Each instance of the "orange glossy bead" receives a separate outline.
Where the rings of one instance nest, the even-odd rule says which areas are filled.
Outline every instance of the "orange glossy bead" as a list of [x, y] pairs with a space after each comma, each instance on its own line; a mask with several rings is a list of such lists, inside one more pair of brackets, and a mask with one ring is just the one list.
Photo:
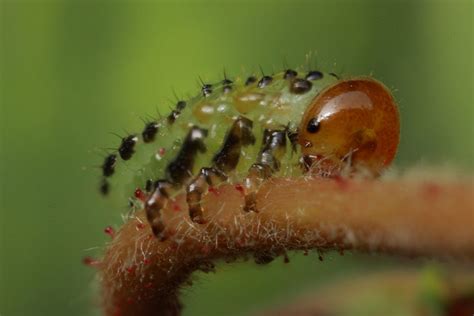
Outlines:
[[306, 111], [300, 125], [300, 134], [299, 141], [304, 159], [319, 170], [331, 174], [337, 173], [349, 165], [350, 170], [365, 169], [376, 175], [389, 165], [394, 158], [398, 147], [400, 127], [398, 110], [395, 101], [389, 91], [382, 83], [366, 77], [340, 81], [318, 94]]

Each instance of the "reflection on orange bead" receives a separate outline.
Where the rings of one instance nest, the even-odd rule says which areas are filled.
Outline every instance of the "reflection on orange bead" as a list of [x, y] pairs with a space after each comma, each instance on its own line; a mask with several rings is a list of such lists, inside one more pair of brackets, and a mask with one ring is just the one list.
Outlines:
[[399, 141], [399, 113], [395, 102], [389, 90], [379, 82], [370, 78], [357, 78], [353, 79], [340, 81], [321, 92], [313, 101], [306, 111], [300, 125], [300, 135], [299, 142], [301, 146], [303, 156], [307, 165], [317, 166], [320, 171], [334, 173], [346, 166], [350, 166], [351, 170], [364, 169], [376, 175], [389, 165], [396, 153]]

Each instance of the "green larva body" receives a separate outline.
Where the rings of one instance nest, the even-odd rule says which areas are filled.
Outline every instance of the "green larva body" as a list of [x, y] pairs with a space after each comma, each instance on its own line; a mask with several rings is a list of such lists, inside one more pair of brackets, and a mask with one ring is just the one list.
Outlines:
[[180, 101], [168, 116], [146, 124], [142, 132], [124, 137], [116, 153], [109, 154], [102, 165], [103, 177], [101, 188], [102, 194], [108, 194], [110, 184], [113, 188], [118, 183], [126, 183], [126, 194], [131, 197], [132, 204], [144, 209], [153, 232], [160, 239], [167, 239], [165, 223], [162, 217], [162, 210], [173, 197], [179, 194], [185, 194], [190, 219], [196, 223], [202, 224], [207, 222], [201, 200], [210, 189], [223, 183], [235, 184], [236, 189], [242, 192], [244, 198], [243, 211], [258, 211], [257, 194], [262, 184], [271, 177], [297, 177], [305, 173], [328, 177], [337, 177], [350, 174], [358, 170], [376, 176], [393, 161], [399, 141], [399, 116], [395, 101], [387, 88], [372, 78], [358, 78], [341, 80], [334, 74], [317, 71], [299, 72], [290, 69], [272, 76], [262, 76], [259, 80], [252, 76], [244, 81], [238, 77], [234, 82], [226, 78], [217, 84], [203, 84], [200, 94], [186, 101]]
[[[197, 153], [194, 165], [189, 171], [191, 179], [204, 167], [211, 167], [213, 158], [222, 147], [231, 126], [238, 117], [244, 117], [253, 122], [252, 131], [256, 141], [253, 145], [242, 147], [238, 164], [235, 169], [229, 176], [229, 181], [233, 183], [242, 183], [249, 169], [256, 161], [262, 145], [264, 130], [285, 130], [296, 133], [305, 110], [318, 93], [338, 80], [333, 74], [317, 72], [302, 72], [296, 76], [294, 72], [285, 71], [272, 76], [265, 76], [258, 80], [237, 78], [234, 82], [226, 81], [204, 87], [199, 95], [186, 101], [185, 108], [174, 110], [169, 116], [160, 118], [155, 122], [158, 129], [153, 141], [145, 142], [141, 132], [134, 135], [131, 157], [125, 161], [117, 153], [117, 161], [112, 167], [114, 174], [104, 178], [104, 185], [110, 186], [111, 191], [118, 190], [125, 184], [125, 194], [132, 196], [136, 188], [141, 188], [145, 191], [147, 181], [152, 180], [166, 179], [166, 168], [179, 152], [191, 127], [196, 126], [208, 132], [204, 140], [206, 151]], [[295, 176], [301, 174], [299, 146], [292, 146], [289, 141], [285, 148], [285, 153], [280, 160], [280, 168], [274, 175]], [[183, 193], [187, 184], [182, 184], [181, 190]], [[176, 190], [173, 194], [179, 194], [180, 190]], [[105, 176], [106, 162], [103, 166]]]

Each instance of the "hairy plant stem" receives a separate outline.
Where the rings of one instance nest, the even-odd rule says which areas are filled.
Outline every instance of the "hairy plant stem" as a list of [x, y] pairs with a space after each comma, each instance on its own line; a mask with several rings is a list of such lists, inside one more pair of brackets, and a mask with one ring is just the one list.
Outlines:
[[181, 308], [178, 297], [180, 288], [184, 285], [194, 270], [212, 270], [215, 259], [233, 260], [242, 257], [253, 255], [257, 263], [266, 263], [290, 250], [353, 250], [411, 256], [421, 256], [470, 261], [474, 259], [474, 207], [473, 203], [474, 183], [472, 179], [459, 180], [417, 180], [407, 177], [397, 179], [377, 180], [320, 179], [274, 179], [266, 182], [258, 193], [257, 199], [258, 213], [246, 213], [242, 211], [243, 197], [241, 191], [234, 186], [224, 185], [208, 194], [203, 202], [207, 224], [201, 225], [192, 223], [187, 215], [184, 196], [180, 196], [169, 202], [163, 214], [169, 236], [167, 241], [161, 242], [154, 238], [142, 211], [138, 212], [126, 222], [107, 247], [103, 260], [99, 266], [103, 296], [103, 304], [106, 315], [179, 315]]

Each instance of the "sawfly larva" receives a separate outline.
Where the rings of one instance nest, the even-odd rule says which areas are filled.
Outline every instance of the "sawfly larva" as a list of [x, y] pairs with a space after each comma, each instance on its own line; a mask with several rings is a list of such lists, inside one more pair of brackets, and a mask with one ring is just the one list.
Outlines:
[[365, 77], [342, 79], [333, 74], [315, 70], [307, 72], [288, 69], [272, 76], [237, 78], [233, 82], [227, 78], [216, 84], [203, 84], [199, 95], [187, 100], [180, 100], [168, 116], [145, 122], [143, 132], [124, 136], [117, 150], [105, 157], [102, 168], [101, 192], [105, 195], [118, 183], [131, 180], [132, 185], [126, 187], [129, 195], [133, 193], [132, 204], [145, 209], [148, 220], [155, 235], [162, 240], [167, 239], [166, 225], [160, 213], [165, 204], [181, 193], [185, 193], [190, 218], [196, 223], [206, 223], [206, 212], [201, 205], [203, 195], [216, 189], [221, 183], [230, 183], [240, 190], [245, 201], [242, 212], [258, 211], [256, 195], [262, 183], [271, 177], [298, 177], [308, 175], [327, 177], [350, 176], [360, 171], [375, 177], [388, 166], [395, 156], [399, 140], [399, 116], [396, 104], [389, 90], [381, 83], [371, 78]]

